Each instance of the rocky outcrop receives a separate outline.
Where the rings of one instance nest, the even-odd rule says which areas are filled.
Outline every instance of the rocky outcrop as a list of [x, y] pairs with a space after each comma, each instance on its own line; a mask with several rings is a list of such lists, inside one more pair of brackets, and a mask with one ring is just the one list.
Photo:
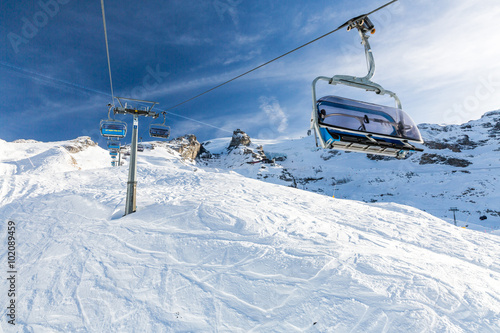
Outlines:
[[247, 146], [247, 147], [251, 145], [251, 140], [250, 138], [246, 133], [239, 129], [238, 129], [233, 132], [233, 134], [232, 139], [228, 147], [228, 149], [229, 149], [241, 146]]
[[32, 139], [19, 139], [12, 142], [15, 143], [37, 143], [40, 142]]
[[489, 121], [488, 123], [484, 124], [484, 127], [489, 129], [488, 131], [492, 136], [490, 137], [498, 137], [494, 134], [500, 134], [500, 111], [494, 111], [486, 114], [482, 117], [488, 117]]
[[388, 161], [398, 159], [395, 157], [385, 156], [381, 155], [367, 154], [367, 158], [374, 161]]
[[98, 146], [96, 145], [98, 144], [91, 140], [91, 138], [87, 136], [82, 136], [70, 141], [70, 144], [64, 145], [64, 148], [70, 152], [71, 153], [77, 153], [86, 149], [89, 147]]
[[197, 158], [202, 150], [202, 146], [197, 140], [196, 136], [192, 134], [187, 135], [174, 139], [169, 142], [169, 146], [180, 154], [182, 158], [188, 160], [192, 161]]
[[469, 136], [464, 134], [458, 138], [456, 138], [454, 144], [447, 141], [427, 141], [423, 144], [430, 149], [442, 150], [446, 149], [450, 150], [454, 152], [462, 152], [462, 150], [467, 150], [474, 149], [480, 145], [480, 144], [471, 140]]
[[432, 149], [441, 150], [448, 149], [454, 152], [461, 152], [459, 145], [455, 144], [451, 144], [446, 142], [430, 141], [426, 141], [425, 143], [424, 141], [424, 146], [429, 147], [427, 148]]
[[479, 144], [471, 140], [470, 139], [468, 135], [464, 135], [458, 139], [457, 140], [457, 144], [463, 149], [473, 149], [477, 147], [478, 145]]
[[238, 129], [233, 132], [233, 135], [231, 141], [227, 149], [229, 155], [243, 155], [246, 162], [249, 163], [266, 160], [267, 159], [262, 146], [258, 146], [252, 143], [250, 137], [242, 130]]
[[425, 153], [421, 156], [419, 164], [421, 165], [428, 164], [443, 164], [458, 167], [466, 167], [472, 164], [473, 163], [469, 161], [464, 159], [447, 157], [441, 155], [435, 154]]

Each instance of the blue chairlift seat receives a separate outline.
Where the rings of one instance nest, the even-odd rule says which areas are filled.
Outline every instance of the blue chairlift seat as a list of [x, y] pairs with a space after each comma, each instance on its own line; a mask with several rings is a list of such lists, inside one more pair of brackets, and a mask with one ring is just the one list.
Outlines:
[[170, 134], [170, 127], [164, 125], [158, 124], [151, 124], [150, 127], [149, 132], [151, 137], [162, 138], [166, 139], [169, 138]]
[[112, 150], [109, 152], [110, 156], [115, 157], [119, 154], [116, 152], [118, 151]]
[[127, 130], [127, 126], [126, 122], [109, 119], [105, 120], [101, 120], [100, 124], [100, 128], [101, 134], [103, 137], [112, 138], [124, 138], [126, 135]]
[[159, 124], [151, 124], [149, 130], [150, 137], [168, 139], [170, 135], [170, 127], [165, 125], [166, 121], [166, 112], [162, 112], [163, 116], [163, 123]]
[[107, 145], [108, 149], [116, 149], [116, 150], [120, 149], [120, 142], [118, 141], [109, 141]]
[[405, 152], [412, 151], [424, 151], [407, 143], [410, 142], [422, 143], [422, 137], [417, 127], [411, 118], [401, 109], [392, 107], [357, 101], [335, 96], [325, 96], [317, 101], [318, 123], [323, 141], [328, 143], [331, 148], [353, 151], [363, 151], [367, 153], [383, 152], [396, 155], [401, 151]]

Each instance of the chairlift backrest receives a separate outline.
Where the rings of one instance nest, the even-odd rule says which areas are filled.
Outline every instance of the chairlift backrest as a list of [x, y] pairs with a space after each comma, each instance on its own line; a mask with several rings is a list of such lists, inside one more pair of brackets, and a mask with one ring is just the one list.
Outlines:
[[151, 125], [150, 128], [149, 132], [151, 137], [164, 138], [169, 138], [170, 134], [170, 129], [168, 126], [164, 126], [155, 124], [153, 125]]
[[402, 109], [359, 101], [335, 96], [327, 96], [318, 100], [317, 107], [319, 113], [318, 120], [320, 126], [340, 130], [349, 130], [350, 133], [357, 132], [363, 135], [370, 134], [387, 136], [415, 142], [423, 142], [420, 133], [416, 125], [410, 117]]
[[103, 137], [112, 138], [122, 138], [126, 136], [127, 128], [127, 124], [125, 123], [126, 122], [109, 119], [107, 120], [102, 120], [100, 124], [100, 128], [101, 134]]
[[149, 133], [151, 137], [159, 138], [163, 138], [165, 139], [169, 138], [170, 134], [170, 127], [165, 125], [166, 119], [166, 112], [163, 112], [164, 119], [162, 124], [151, 124], [149, 129]]

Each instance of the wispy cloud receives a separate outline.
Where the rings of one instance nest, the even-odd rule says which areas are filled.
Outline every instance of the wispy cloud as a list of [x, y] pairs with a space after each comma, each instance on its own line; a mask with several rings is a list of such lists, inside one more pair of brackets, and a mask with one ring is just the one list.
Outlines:
[[287, 130], [288, 124], [288, 119], [285, 112], [281, 107], [278, 101], [275, 97], [271, 97], [261, 96], [259, 99], [261, 111], [265, 112], [268, 118], [271, 125], [276, 126], [278, 132], [283, 133]]

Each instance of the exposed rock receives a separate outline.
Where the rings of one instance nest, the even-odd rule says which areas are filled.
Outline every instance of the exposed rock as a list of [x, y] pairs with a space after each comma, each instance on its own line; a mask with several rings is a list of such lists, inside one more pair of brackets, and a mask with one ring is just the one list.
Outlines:
[[66, 145], [63, 147], [71, 153], [77, 153], [86, 149], [89, 147], [97, 146], [97, 143], [93, 142], [90, 137], [86, 136], [82, 136], [70, 141], [70, 145]]
[[463, 137], [457, 140], [457, 144], [459, 144], [464, 149], [473, 149], [477, 147], [479, 145], [475, 142], [471, 141], [468, 135], [463, 135]]
[[[229, 155], [244, 155], [249, 156], [244, 158], [248, 164], [250, 162], [252, 163], [262, 161], [267, 159], [262, 146], [257, 146], [254, 144], [252, 144], [250, 137], [244, 132], [238, 129], [233, 132], [232, 139], [227, 149]], [[249, 157], [251, 157], [252, 161], [248, 161]]]
[[249, 162], [248, 158], [252, 158], [250, 162], [255, 162], [260, 161], [267, 160], [266, 156], [262, 149], [262, 147], [255, 148], [243, 146], [244, 147], [240, 147], [229, 149], [229, 155], [241, 155], [246, 156], [248, 157], [244, 157], [242, 161], [246, 160], [246, 162]]
[[240, 145], [245, 146], [250, 146], [251, 142], [250, 137], [244, 132], [239, 129], [238, 129], [233, 132], [233, 134], [232, 139], [228, 147], [228, 149], [234, 148], [240, 146]]
[[324, 179], [324, 177], [315, 178], [313, 177], [307, 177], [303, 178], [299, 178], [296, 180], [298, 184], [304, 185], [308, 184], [312, 182], [316, 182]]
[[180, 153], [181, 157], [188, 160], [194, 160], [200, 153], [202, 145], [197, 141], [196, 135], [191, 134], [190, 135], [186, 135], [175, 139], [170, 141], [169, 144], [171, 148]]
[[494, 133], [500, 133], [500, 121], [498, 121], [492, 128], [490, 131]]
[[489, 117], [500, 116], [500, 110], [496, 110], [498, 111], [491, 111], [484, 114], [481, 118], [485, 117]]
[[[265, 155], [268, 161], [270, 161], [269, 163], [283, 162], [287, 160], [287, 156], [285, 153], [267, 152], [266, 151]], [[260, 148], [263, 154], [263, 148], [261, 148], [262, 146], [257, 147]]]
[[281, 175], [279, 176], [279, 180], [280, 179], [287, 182], [291, 182], [290, 188], [291, 187], [297, 188], [297, 183], [294, 176], [286, 169], [283, 169]]
[[420, 159], [419, 165], [430, 164], [442, 164], [449, 165], [457, 167], [466, 167], [472, 164], [470, 161], [463, 159], [446, 157], [441, 155], [435, 154], [423, 153]]
[[12, 142], [15, 143], [37, 143], [40, 142], [32, 139], [19, 139]]
[[208, 150], [207, 150], [203, 144], [204, 143], [201, 143], [200, 148], [200, 150], [197, 157], [203, 159], [210, 159], [218, 157], [215, 155], [217, 154], [213, 154]]
[[327, 161], [336, 156], [343, 154], [340, 151], [336, 150], [326, 150], [322, 153], [321, 158], [326, 161]]
[[431, 141], [427, 141], [423, 144], [427, 147], [431, 149], [435, 149], [439, 150], [448, 149], [454, 152], [461, 152], [461, 151], [460, 147], [456, 144], [450, 144], [445, 142]]
[[332, 178], [332, 186], [340, 185], [349, 183], [353, 181], [352, 178], [348, 177], [345, 177], [340, 179]]
[[493, 216], [500, 216], [500, 211], [490, 210], [492, 209], [487, 209], [486, 212]]
[[397, 158], [389, 156], [377, 155], [371, 154], [367, 154], [367, 158], [374, 161], [388, 161], [397, 159]]
[[465, 134], [458, 138], [453, 137], [455, 143], [449, 143], [449, 140], [443, 139], [443, 142], [439, 141], [428, 141], [424, 142], [424, 146], [425, 146], [431, 149], [437, 149], [439, 150], [448, 149], [456, 153], [460, 153], [462, 150], [473, 149], [480, 145], [480, 144], [471, 140], [468, 135]]

